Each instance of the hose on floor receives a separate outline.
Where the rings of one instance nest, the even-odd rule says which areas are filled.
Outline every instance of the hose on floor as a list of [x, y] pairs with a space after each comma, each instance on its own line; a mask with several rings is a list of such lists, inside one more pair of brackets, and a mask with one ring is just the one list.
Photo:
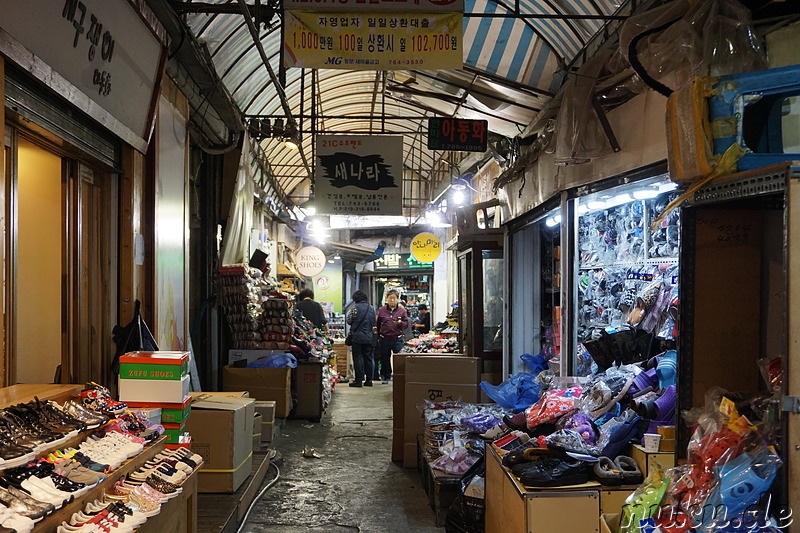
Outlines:
[[273, 467], [276, 471], [276, 475], [255, 497], [248, 507], [236, 533], [242, 533], [251, 512], [254, 506], [266, 493], [280, 478], [281, 474], [277, 465], [271, 461], [270, 462], [269, 467]]

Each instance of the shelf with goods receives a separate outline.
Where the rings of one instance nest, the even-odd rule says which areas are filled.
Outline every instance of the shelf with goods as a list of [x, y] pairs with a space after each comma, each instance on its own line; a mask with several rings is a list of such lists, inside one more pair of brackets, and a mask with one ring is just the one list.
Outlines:
[[[167, 435], [162, 435], [113, 470], [106, 471], [104, 479], [81, 494], [46, 516], [34, 525], [33, 532], [46, 532], [55, 531], [62, 522], [68, 521], [73, 514], [84, 509], [87, 503], [100, 499], [111, 491], [117, 481], [141, 468], [145, 464], [165, 449]], [[144, 532], [165, 531], [164, 526], [168, 525], [170, 531], [196, 531], [196, 480], [200, 465], [197, 465], [191, 475], [181, 482], [182, 491], [179, 496], [163, 503], [159, 514], [148, 519], [137, 531]], [[0, 410], [21, 404], [38, 405], [37, 398], [40, 402], [51, 401], [61, 405], [70, 400], [78, 400], [78, 393], [83, 387], [76, 385], [57, 385], [21, 384], [0, 389]], [[36, 459], [42, 459], [57, 451], [78, 447], [90, 437], [98, 433], [99, 429], [83, 429], [73, 436], [57, 440], [39, 450], [35, 455]], [[0, 475], [7, 475], [4, 468], [0, 468]]]

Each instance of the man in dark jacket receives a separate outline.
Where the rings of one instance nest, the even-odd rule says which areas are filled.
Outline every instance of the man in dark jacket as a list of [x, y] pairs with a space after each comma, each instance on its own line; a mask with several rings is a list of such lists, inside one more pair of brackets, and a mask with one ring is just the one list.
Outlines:
[[392, 376], [391, 358], [392, 352], [400, 353], [404, 345], [403, 333], [409, 324], [407, 310], [398, 304], [398, 291], [391, 290], [387, 293], [386, 304], [379, 309], [376, 323], [379, 336], [378, 350], [380, 355], [381, 369], [380, 368], [382, 384], [387, 384]]
[[317, 329], [324, 329], [327, 324], [327, 320], [322, 307], [318, 302], [314, 301], [314, 292], [310, 289], [303, 289], [298, 293], [296, 306], [298, 310], [300, 310], [305, 318], [313, 323]]
[[353, 292], [352, 299], [354, 304], [349, 311], [345, 321], [350, 325], [351, 345], [354, 369], [354, 380], [348, 385], [352, 387], [361, 387], [365, 375], [367, 377], [362, 386], [372, 386], [373, 372], [373, 327], [376, 317], [373, 307], [369, 305], [367, 295], [360, 290]]

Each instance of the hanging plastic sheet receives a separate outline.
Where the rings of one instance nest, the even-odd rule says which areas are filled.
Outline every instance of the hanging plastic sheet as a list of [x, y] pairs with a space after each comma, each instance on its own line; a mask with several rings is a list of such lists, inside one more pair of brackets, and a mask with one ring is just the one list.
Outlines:
[[247, 132], [245, 132], [237, 177], [222, 245], [221, 259], [223, 265], [228, 265], [248, 262], [248, 257], [250, 233], [253, 223], [254, 199], [255, 183], [249, 163], [252, 156], [248, 149], [250, 142]]

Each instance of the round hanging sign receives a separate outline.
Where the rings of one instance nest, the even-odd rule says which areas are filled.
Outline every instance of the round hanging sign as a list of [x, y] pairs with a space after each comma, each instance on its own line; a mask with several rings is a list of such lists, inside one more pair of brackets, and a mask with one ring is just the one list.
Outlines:
[[325, 267], [327, 263], [326, 257], [323, 251], [316, 247], [312, 246], [306, 246], [297, 252], [296, 259], [299, 273], [305, 276], [311, 277], [320, 273]]
[[433, 234], [426, 231], [415, 236], [411, 243], [411, 255], [418, 261], [422, 263], [429, 263], [434, 261], [441, 253], [441, 241]]

